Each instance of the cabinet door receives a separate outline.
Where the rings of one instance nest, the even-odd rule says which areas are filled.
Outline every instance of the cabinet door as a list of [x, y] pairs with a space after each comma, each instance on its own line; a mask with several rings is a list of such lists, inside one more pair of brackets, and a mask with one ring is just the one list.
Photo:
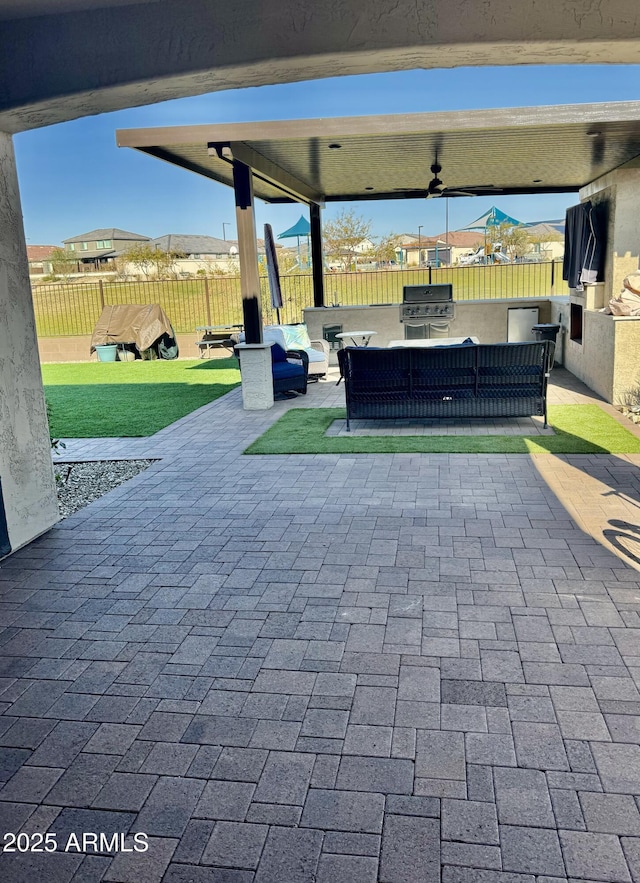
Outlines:
[[535, 308], [508, 308], [508, 319], [507, 342], [526, 342], [536, 340], [536, 336], [532, 330], [533, 326], [538, 323], [539, 310], [536, 306]]

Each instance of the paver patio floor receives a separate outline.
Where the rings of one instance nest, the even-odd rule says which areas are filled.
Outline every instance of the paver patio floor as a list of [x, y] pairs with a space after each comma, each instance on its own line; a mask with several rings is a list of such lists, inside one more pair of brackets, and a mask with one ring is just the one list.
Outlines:
[[[150, 469], [78, 513], [0, 564], [0, 684], [1, 830], [56, 834], [56, 852], [5, 852], [1, 858], [1, 881], [155, 883], [545, 883], [565, 881], [640, 881], [640, 572], [599, 542], [607, 527], [633, 535], [640, 507], [637, 455], [343, 455], [244, 457], [240, 452], [288, 407], [335, 405], [344, 392], [329, 382], [310, 387], [309, 396], [264, 412], [242, 412], [239, 389], [148, 439], [80, 441], [69, 445], [64, 457], [160, 457]], [[149, 837], [147, 852], [78, 853], [70, 835], [126, 833], [129, 850], [136, 831]], [[584, 389], [556, 386], [550, 401], [582, 400]]]

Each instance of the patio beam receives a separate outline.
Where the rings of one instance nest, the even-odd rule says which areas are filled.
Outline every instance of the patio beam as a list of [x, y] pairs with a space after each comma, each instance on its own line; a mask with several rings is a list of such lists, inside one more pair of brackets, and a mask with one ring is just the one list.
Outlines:
[[[257, 177], [281, 191], [287, 201], [295, 201], [304, 203], [319, 202], [323, 201], [323, 195], [318, 191], [276, 163], [263, 156], [255, 149], [241, 142], [232, 142], [229, 146], [231, 156], [250, 167], [254, 177]], [[223, 145], [217, 144], [208, 144], [208, 152], [214, 151], [216, 155], [226, 159], [226, 152]]]
[[321, 206], [315, 202], [310, 205], [310, 227], [312, 271], [314, 307], [324, 307], [324, 289], [322, 239], [321, 224]]
[[260, 297], [260, 286], [254, 204], [251, 169], [243, 163], [234, 159], [233, 164], [233, 177], [236, 211], [236, 221], [237, 227], [244, 329], [246, 344], [262, 344], [262, 317]]

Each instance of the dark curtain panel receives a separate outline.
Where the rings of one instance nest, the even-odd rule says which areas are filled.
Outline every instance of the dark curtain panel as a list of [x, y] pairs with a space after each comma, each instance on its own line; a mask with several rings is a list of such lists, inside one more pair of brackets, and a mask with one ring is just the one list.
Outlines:
[[567, 209], [566, 213], [565, 236], [565, 248], [563, 266], [563, 279], [567, 280], [570, 288], [582, 290], [585, 283], [593, 283], [604, 280], [604, 265], [606, 245], [606, 232], [607, 208], [605, 204], [592, 205], [589, 201]]

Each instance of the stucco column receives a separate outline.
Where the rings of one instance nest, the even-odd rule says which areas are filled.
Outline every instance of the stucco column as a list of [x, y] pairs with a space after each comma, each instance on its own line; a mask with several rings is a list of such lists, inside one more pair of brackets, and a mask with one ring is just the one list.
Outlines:
[[9, 135], [0, 132], [0, 478], [10, 546], [13, 551], [45, 531], [59, 520], [48, 427], [39, 361], [17, 176], [12, 140]]
[[638, 224], [640, 200], [640, 160], [636, 159], [596, 180], [580, 190], [580, 201], [606, 202], [608, 207], [608, 228], [606, 252], [606, 266], [604, 296], [604, 304], [612, 297], [617, 297], [622, 289], [622, 281], [630, 273], [638, 270], [640, 258], [640, 241], [638, 233]]
[[274, 341], [269, 341], [264, 343], [252, 344], [239, 344], [236, 348], [239, 355], [241, 371], [243, 406], [245, 410], [265, 410], [274, 406], [271, 347]]

